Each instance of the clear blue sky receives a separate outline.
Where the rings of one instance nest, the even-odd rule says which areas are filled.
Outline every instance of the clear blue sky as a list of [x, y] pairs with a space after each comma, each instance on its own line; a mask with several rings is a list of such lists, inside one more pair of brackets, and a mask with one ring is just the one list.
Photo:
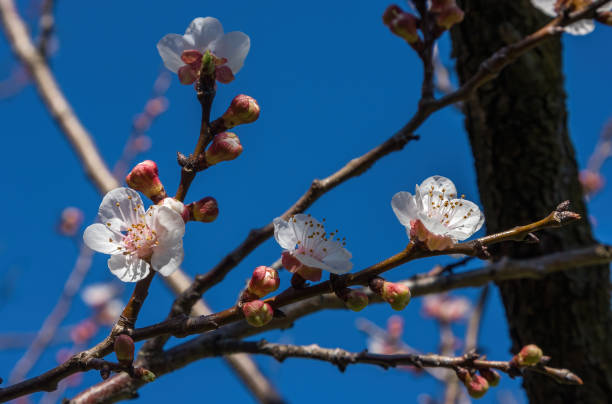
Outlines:
[[[407, 121], [415, 109], [421, 81], [421, 64], [410, 48], [387, 31], [380, 18], [387, 3], [367, 1], [335, 2], [318, 0], [294, 5], [286, 2], [150, 2], [143, 0], [117, 3], [59, 2], [56, 11], [57, 33], [60, 48], [51, 61], [57, 79], [110, 165], [119, 157], [134, 114], [140, 111], [162, 66], [155, 45], [165, 33], [182, 33], [195, 16], [214, 16], [221, 20], [226, 31], [242, 30], [251, 37], [251, 51], [242, 70], [230, 85], [219, 85], [213, 116], [221, 114], [234, 96], [242, 92], [258, 99], [262, 112], [257, 123], [237, 128], [245, 152], [235, 161], [219, 165], [197, 177], [188, 195], [188, 201], [212, 194], [220, 203], [220, 217], [212, 224], [189, 223], [185, 240], [185, 270], [192, 274], [205, 272], [245, 237], [250, 229], [262, 226], [281, 214], [304, 192], [313, 179], [329, 175], [350, 160], [384, 141]], [[54, 228], [61, 209], [70, 205], [84, 209], [87, 224], [94, 221], [101, 197], [85, 178], [76, 157], [42, 105], [33, 87], [28, 87], [14, 97], [0, 101], [2, 129], [0, 157], [4, 230], [0, 234], [1, 333], [36, 330], [55, 302], [77, 254], [73, 242], [56, 234]], [[345, 234], [357, 268], [362, 268], [399, 251], [406, 245], [406, 233], [389, 208], [392, 195], [401, 190], [413, 190], [415, 184], [434, 174], [449, 176], [469, 199], [478, 201], [473, 164], [460, 113], [450, 108], [437, 113], [418, 132], [423, 138], [376, 164], [371, 170], [324, 196], [309, 211]], [[265, 356], [257, 361], [292, 403], [344, 401], [368, 402], [386, 395], [414, 403], [419, 393], [441, 394], [439, 385], [430, 378], [358, 365], [341, 374], [330, 364], [294, 359], [280, 365]], [[570, 126], [581, 167], [585, 165], [605, 121], [611, 116], [610, 101], [610, 28], [599, 26], [591, 36], [565, 38], [564, 68], [566, 72]], [[200, 109], [191, 86], [181, 86], [175, 77], [167, 95], [171, 106], [149, 132], [154, 144], [144, 157], [158, 162], [161, 179], [171, 194], [176, 190], [179, 176], [175, 151], [191, 152], [197, 139]], [[141, 403], [181, 402], [196, 399], [211, 402], [250, 402], [250, 396], [219, 359], [196, 362], [141, 389]], [[353, 325], [358, 317], [366, 317], [382, 326], [393, 312], [387, 305], [375, 305], [359, 313], [333, 311], [305, 318], [289, 330], [262, 335], [269, 340], [362, 350], [366, 341]], [[270, 239], [205, 296], [215, 309], [230, 307], [255, 266], [271, 263], [279, 257], [280, 248]], [[503, 311], [495, 291], [486, 310], [482, 344], [491, 359], [507, 359], [510, 345]], [[437, 350], [436, 324], [420, 316], [421, 299], [415, 299], [401, 314], [406, 322], [406, 343], [424, 351]], [[142, 327], [165, 318], [173, 297], [157, 278], [137, 324]], [[612, 216], [606, 211], [612, 192], [608, 187], [590, 203], [590, 212], [597, 218], [596, 237], [605, 242], [612, 241]], [[480, 402], [493, 403], [510, 390], [520, 404], [525, 401], [519, 382], [506, 378]], [[399, 268], [388, 275], [390, 279], [400, 279], [429, 268], [440, 260], [428, 260]], [[97, 255], [86, 283], [112, 279], [103, 255]], [[0, 77], [8, 77], [13, 60], [4, 37], [0, 38]], [[21, 352], [0, 350], [0, 376], [6, 378]], [[77, 298], [65, 324], [75, 323], [90, 312]], [[57, 345], [45, 355], [30, 375], [52, 368]], [[441, 39], [441, 54], [450, 67], [448, 37]], [[100, 380], [93, 371], [84, 377], [84, 387]], [[473, 297], [477, 290], [461, 290], [456, 293]], [[612, 164], [607, 164], [602, 173], [611, 177]], [[288, 287], [289, 277], [282, 273], [282, 287]], [[66, 393], [71, 397], [82, 388]], [[463, 336], [463, 325], [456, 329]], [[28, 2], [20, 3], [23, 12]]]

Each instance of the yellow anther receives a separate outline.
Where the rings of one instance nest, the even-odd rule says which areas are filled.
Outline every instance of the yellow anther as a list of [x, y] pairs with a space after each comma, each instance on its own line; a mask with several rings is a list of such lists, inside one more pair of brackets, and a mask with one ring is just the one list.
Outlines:
[[118, 202], [117, 201], [115, 205], [118, 207], [120, 206], [120, 203]]

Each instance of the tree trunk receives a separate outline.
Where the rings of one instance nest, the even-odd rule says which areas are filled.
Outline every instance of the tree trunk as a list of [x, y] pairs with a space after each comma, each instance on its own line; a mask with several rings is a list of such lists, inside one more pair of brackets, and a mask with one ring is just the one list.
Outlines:
[[[555, 39], [540, 46], [522, 57], [465, 103], [466, 126], [473, 151], [481, 200], [485, 212], [487, 231], [493, 233], [538, 219], [549, 213], [561, 201], [570, 200], [574, 210], [583, 215], [584, 220], [563, 228], [540, 232], [540, 244], [505, 243], [492, 251], [495, 256], [530, 257], [593, 244], [594, 240], [588, 220], [577, 174], [577, 164], [568, 133], [560, 39]], [[577, 387], [558, 384], [548, 378], [530, 372], [525, 376], [523, 384], [531, 403], [604, 403], [612, 401], [612, 315], [610, 311], [610, 275], [608, 266], [604, 265], [565, 272], [538, 280], [507, 281], [499, 284], [513, 343], [512, 352], [516, 353], [524, 344], [535, 343], [551, 356], [553, 366], [569, 368], [583, 379], [585, 386]], [[518, 39], [542, 26], [548, 19], [530, 5], [529, 0], [458, 0], [465, 13], [465, 20], [453, 28], [451, 34], [460, 82], [464, 82], [475, 72], [480, 62], [499, 48]]]

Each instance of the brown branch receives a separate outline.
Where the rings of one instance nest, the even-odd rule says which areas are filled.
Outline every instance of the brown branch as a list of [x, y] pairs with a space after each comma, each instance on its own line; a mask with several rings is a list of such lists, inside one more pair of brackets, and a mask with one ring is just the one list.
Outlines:
[[91, 137], [78, 118], [65, 98], [54, 77], [47, 65], [44, 58], [34, 45], [28, 33], [26, 26], [16, 10], [13, 0], [0, 0], [0, 19], [3, 25], [9, 42], [15, 54], [28, 70], [41, 97], [55, 121], [71, 143], [80, 159], [86, 173], [100, 191], [105, 193], [119, 186], [111, 174], [92, 141]]
[[[562, 33], [561, 28], [581, 19], [592, 17], [598, 7], [605, 3], [605, 0], [599, 0], [584, 9], [566, 16], [556, 18], [544, 27], [514, 44], [503, 47], [482, 63], [474, 76], [454, 92], [436, 100], [421, 100], [415, 113], [404, 127], [380, 145], [363, 155], [352, 160], [339, 170], [322, 180], [314, 179], [309, 189], [281, 216], [284, 220], [290, 216], [304, 211], [323, 195], [342, 183], [351, 178], [362, 174], [381, 158], [395, 151], [401, 150], [409, 141], [417, 138], [413, 133], [432, 113], [452, 104], [456, 104], [468, 98], [481, 86], [494, 78], [505, 67], [523, 54], [546, 40]], [[269, 223], [258, 229], [251, 230], [246, 239], [206, 274], [196, 276], [194, 284], [175, 301], [169, 318], [186, 313], [200, 296], [213, 286], [217, 284], [252, 251], [273, 235], [273, 224]]]
[[[443, 292], [462, 287], [476, 287], [485, 285], [489, 282], [523, 278], [540, 278], [554, 272], [612, 262], [612, 246], [598, 245], [591, 247], [577, 250], [561, 252], [526, 260], [505, 260], [483, 268], [458, 274], [414, 277], [401, 283], [408, 285], [414, 297]], [[255, 328], [242, 321], [223, 327], [176, 346], [162, 355], [149, 359], [141, 365], [153, 371], [158, 376], [177, 370], [203, 357], [198, 355], [202, 347], [209, 346], [215, 341], [248, 337], [272, 330], [289, 328], [298, 319], [325, 309], [345, 309], [345, 305], [333, 292], [313, 297], [283, 307], [285, 317], [276, 319], [263, 327]], [[82, 392], [71, 403], [87, 403], [94, 398], [100, 402], [114, 402], [123, 398], [133, 397], [136, 391], [144, 383], [119, 375]], [[367, 290], [371, 303], [381, 303], [380, 298]], [[4, 398], [0, 391], [0, 399]]]
[[[517, 239], [518, 235], [553, 226], [557, 226], [564, 222], [557, 215], [562, 213], [555, 209], [548, 217], [532, 224], [517, 227], [510, 231], [483, 237], [474, 241], [459, 244], [445, 251], [425, 251], [411, 244], [404, 251], [382, 262], [356, 273], [339, 276], [333, 283], [347, 286], [356, 285], [367, 285], [369, 280], [388, 270], [414, 259], [459, 251], [475, 255], [481, 254], [486, 245], [508, 240]], [[418, 285], [422, 284], [429, 293], [439, 292], [457, 287], [480, 286], [492, 281], [543, 275], [556, 270], [567, 269], [569, 260], [565, 252], [538, 258], [538, 266], [526, 268], [522, 271], [513, 269], [509, 270], [502, 265], [509, 261], [504, 261], [483, 269], [445, 276], [434, 276], [415, 279], [411, 288], [417, 286], [417, 290], [411, 290], [414, 296], [418, 296]], [[210, 331], [242, 319], [242, 313], [236, 306], [210, 315], [196, 317], [178, 317], [146, 327], [134, 330], [130, 335], [135, 341], [144, 340], [154, 337], [167, 334], [180, 337]], [[93, 357], [103, 357], [110, 352], [114, 335], [111, 331], [111, 335], [92, 349], [76, 355], [67, 362], [40, 376], [0, 390], [0, 400], [9, 395], [18, 392], [22, 395], [38, 391], [35, 379], [43, 386], [55, 383], [76, 371], [74, 366], [65, 365], [77, 358], [77, 362]], [[298, 290], [290, 288], [278, 295], [265, 300], [275, 309], [332, 292], [332, 282], [326, 281], [315, 285]], [[599, 262], [612, 260], [612, 252], [610, 247], [598, 246], [598, 248], [572, 251], [573, 267]], [[376, 301], [378, 296], [371, 296], [371, 301]], [[469, 248], [464, 245], [473, 246]]]

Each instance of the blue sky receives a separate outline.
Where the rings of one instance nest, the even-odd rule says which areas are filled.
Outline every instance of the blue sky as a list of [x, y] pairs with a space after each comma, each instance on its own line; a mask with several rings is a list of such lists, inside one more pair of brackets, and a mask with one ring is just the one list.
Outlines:
[[[220, 217], [212, 224], [190, 223], [186, 228], [184, 269], [191, 274], [204, 273], [245, 237], [250, 229], [264, 225], [286, 210], [305, 191], [313, 179], [327, 176], [350, 160], [386, 140], [409, 119], [417, 104], [421, 77], [420, 61], [403, 41], [391, 35], [379, 19], [387, 3], [365, 1], [335, 2], [315, 0], [298, 6], [284, 2], [130, 2], [95, 4], [88, 2], [58, 2], [56, 13], [59, 48], [50, 60], [57, 79], [109, 165], [119, 157], [135, 114], [140, 111], [162, 66], [154, 44], [166, 33], [182, 33], [195, 16], [214, 16], [221, 20], [226, 31], [241, 30], [251, 37], [251, 50], [244, 67], [230, 85], [219, 85], [212, 116], [220, 115], [235, 95], [243, 93], [257, 98], [262, 112], [258, 122], [235, 129], [245, 150], [237, 160], [214, 167], [196, 178], [186, 199], [190, 201], [212, 194], [220, 204]], [[2, 128], [0, 159], [2, 202], [4, 231], [0, 233], [0, 286], [8, 291], [0, 302], [1, 333], [37, 330], [55, 301], [77, 255], [73, 242], [56, 234], [55, 225], [63, 207], [76, 206], [84, 210], [87, 224], [94, 221], [101, 197], [85, 177], [74, 154], [30, 86], [15, 96], [0, 102]], [[309, 211], [346, 235], [356, 268], [362, 268], [403, 249], [407, 236], [390, 209], [390, 198], [400, 190], [410, 190], [428, 176], [438, 174], [450, 177], [469, 200], [478, 200], [473, 163], [460, 113], [450, 107], [434, 115], [418, 131], [422, 138], [376, 164], [372, 169], [324, 196]], [[256, 360], [292, 403], [340, 400], [366, 402], [384, 395], [415, 402], [420, 392], [440, 396], [440, 386], [430, 378], [365, 366], [350, 367], [344, 374], [329, 364], [293, 359], [279, 365], [267, 357]], [[580, 166], [584, 166], [607, 119], [611, 116], [609, 99], [610, 81], [609, 27], [599, 27], [587, 37], [566, 37], [564, 59], [570, 126]], [[191, 152], [198, 137], [199, 107], [193, 89], [174, 80], [168, 92], [169, 108], [151, 128], [152, 147], [141, 159], [155, 159], [168, 192], [175, 192], [180, 174], [175, 159], [176, 151]], [[198, 362], [141, 389], [142, 402], [186, 401], [204, 395], [208, 401], [250, 402], [248, 393], [218, 358]], [[366, 341], [353, 324], [362, 316], [382, 326], [393, 312], [388, 306], [376, 305], [358, 313], [333, 311], [304, 318], [289, 330], [262, 335], [269, 340], [362, 350]], [[223, 283], [206, 294], [207, 301], [217, 310], [231, 306], [255, 266], [273, 263], [281, 250], [271, 239], [242, 262]], [[509, 359], [509, 341], [502, 308], [495, 290], [486, 309], [481, 345], [492, 359]], [[420, 316], [420, 299], [415, 299], [401, 314], [406, 322], [405, 342], [426, 352], [436, 350], [438, 333], [434, 323]], [[164, 319], [173, 297], [156, 278], [138, 323], [139, 327]], [[612, 240], [612, 217], [606, 213], [612, 191], [607, 187], [589, 203], [590, 212], [597, 220], [596, 235], [603, 243]], [[509, 390], [520, 404], [525, 401], [519, 382], [506, 378], [480, 402], [495, 402]], [[389, 279], [400, 279], [425, 270], [444, 259], [415, 262], [389, 273]], [[112, 280], [103, 255], [98, 255], [85, 283]], [[8, 77], [13, 60], [4, 37], [0, 37], [0, 77]], [[6, 378], [21, 351], [0, 351], [0, 376]], [[51, 348], [30, 374], [35, 375], [53, 366], [58, 346]], [[65, 324], [73, 324], [90, 312], [77, 298]], [[440, 42], [442, 58], [451, 67], [449, 40], [445, 35]], [[84, 376], [84, 386], [97, 382], [99, 376], [92, 372]], [[458, 295], [475, 296], [478, 290], [457, 291]], [[612, 175], [612, 164], [604, 165], [603, 175]], [[281, 274], [282, 287], [289, 286], [289, 276]], [[465, 327], [461, 324], [456, 331], [462, 336]], [[216, 388], [202, 390], [202, 382]], [[22, 12], [28, 2], [20, 2]], [[71, 397], [79, 388], [67, 392]]]

